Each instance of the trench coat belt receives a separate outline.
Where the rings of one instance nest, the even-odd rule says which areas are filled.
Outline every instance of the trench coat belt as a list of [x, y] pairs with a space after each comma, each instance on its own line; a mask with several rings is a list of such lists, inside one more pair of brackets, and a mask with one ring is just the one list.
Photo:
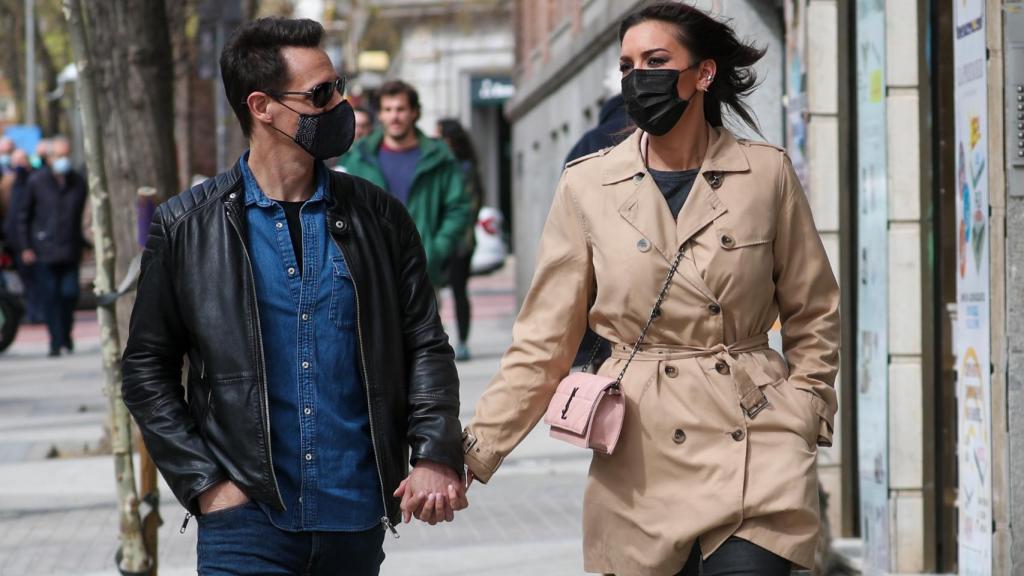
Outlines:
[[[725, 363], [735, 383], [741, 406], [748, 417], [752, 420], [770, 403], [761, 388], [765, 385], [773, 384], [774, 380], [757, 364], [741, 357], [741, 355], [752, 352], [770, 349], [767, 334], [762, 334], [727, 345], [723, 343], [708, 347], [643, 345], [637, 353], [634, 359], [640, 361], [663, 361], [710, 357]], [[623, 360], [628, 359], [632, 349], [630, 345], [618, 344], [613, 347], [611, 357]]]

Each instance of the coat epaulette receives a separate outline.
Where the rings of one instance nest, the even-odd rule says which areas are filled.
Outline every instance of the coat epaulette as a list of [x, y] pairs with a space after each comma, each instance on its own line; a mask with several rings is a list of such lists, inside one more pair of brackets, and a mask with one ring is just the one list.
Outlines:
[[748, 146], [761, 146], [766, 147], [773, 148], [783, 153], [787, 153], [785, 147], [766, 142], [761, 141], [757, 141], [746, 139], [738, 139], [737, 142], [743, 145]]
[[613, 147], [608, 147], [595, 152], [580, 157], [566, 163], [565, 168], [568, 168], [574, 166], [587, 160], [607, 154]]

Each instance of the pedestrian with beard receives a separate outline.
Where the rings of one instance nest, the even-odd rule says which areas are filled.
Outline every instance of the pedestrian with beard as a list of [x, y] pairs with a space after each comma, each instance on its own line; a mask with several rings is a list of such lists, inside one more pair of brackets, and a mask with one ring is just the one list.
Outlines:
[[400, 80], [385, 82], [379, 91], [379, 127], [371, 134], [358, 142], [339, 163], [346, 172], [364, 178], [386, 190], [406, 206], [415, 222], [425, 247], [430, 278], [437, 289], [447, 284], [450, 260], [463, 242], [464, 234], [475, 223], [469, 196], [465, 193], [461, 166], [443, 142], [426, 136], [416, 125], [421, 113], [419, 94], [414, 87]]
[[[625, 19], [619, 28], [622, 95], [636, 131], [619, 145], [571, 162], [562, 175], [542, 237], [532, 283], [516, 323], [513, 343], [502, 361], [500, 372], [479, 402], [463, 441], [471, 477], [488, 482], [503, 460], [543, 416], [564, 439], [576, 421], [559, 423], [591, 400], [558, 384], [609, 382], [606, 393], [621, 404], [624, 416], [616, 421], [582, 420], [577, 430], [599, 430], [606, 443], [595, 447], [584, 500], [584, 564], [586, 571], [635, 576], [698, 575], [788, 576], [792, 568], [812, 569], [819, 532], [817, 446], [830, 446], [837, 403], [833, 386], [839, 363], [839, 291], [807, 200], [785, 151], [774, 146], [736, 138], [722, 123], [725, 111], [757, 129], [743, 98], [757, 86], [753, 67], [765, 51], [740, 41], [728, 24], [684, 3], [665, 2], [646, 7]], [[612, 344], [612, 355], [595, 376], [567, 374], [587, 325]], [[770, 349], [767, 334], [778, 317], [782, 321], [782, 354]]]

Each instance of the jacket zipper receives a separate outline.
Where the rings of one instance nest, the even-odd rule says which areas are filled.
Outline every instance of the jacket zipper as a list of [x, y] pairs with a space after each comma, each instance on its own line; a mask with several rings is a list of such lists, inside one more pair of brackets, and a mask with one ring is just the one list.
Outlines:
[[274, 486], [275, 494], [282, 509], [287, 509], [280, 494], [273, 465], [269, 417], [269, 402], [265, 377], [265, 363], [261, 324], [255, 291], [255, 280], [253, 272], [253, 265], [247, 249], [239, 226], [235, 220], [237, 216], [229, 205], [228, 210], [230, 216], [229, 220], [240, 241], [242, 251], [246, 258], [252, 288], [251, 303], [257, 323], [256, 332], [260, 357], [258, 365], [258, 382], [263, 403], [262, 409], [263, 417], [262, 425], [266, 442], [264, 451], [266, 456], [271, 476]]
[[[391, 532], [394, 538], [399, 539], [400, 535], [388, 517], [388, 503], [384, 487], [383, 476], [374, 428], [372, 412], [372, 403], [369, 388], [369, 378], [366, 365], [361, 324], [361, 312], [358, 285], [353, 270], [349, 266], [349, 272], [352, 279], [356, 302], [357, 324], [357, 336], [364, 382], [367, 400], [368, 418], [370, 426], [371, 438], [377, 469], [381, 492], [382, 503], [384, 508], [384, 514], [381, 518], [381, 523], [383, 527]], [[350, 261], [348, 254], [342, 245], [332, 235], [332, 239], [341, 252], [346, 261], [346, 266]]]

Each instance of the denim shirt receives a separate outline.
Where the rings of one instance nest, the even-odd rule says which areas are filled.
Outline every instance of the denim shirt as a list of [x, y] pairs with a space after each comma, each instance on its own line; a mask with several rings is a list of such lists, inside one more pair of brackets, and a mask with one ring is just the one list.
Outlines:
[[361, 531], [377, 526], [385, 512], [369, 425], [368, 400], [359, 370], [354, 286], [342, 253], [327, 231], [325, 194], [329, 175], [322, 162], [316, 162], [316, 193], [301, 207], [303, 271], [298, 270], [283, 207], [265, 196], [249, 169], [247, 151], [241, 163], [245, 188], [246, 219], [266, 366], [273, 465], [286, 511], [280, 512], [260, 504], [276, 527], [291, 531]]

